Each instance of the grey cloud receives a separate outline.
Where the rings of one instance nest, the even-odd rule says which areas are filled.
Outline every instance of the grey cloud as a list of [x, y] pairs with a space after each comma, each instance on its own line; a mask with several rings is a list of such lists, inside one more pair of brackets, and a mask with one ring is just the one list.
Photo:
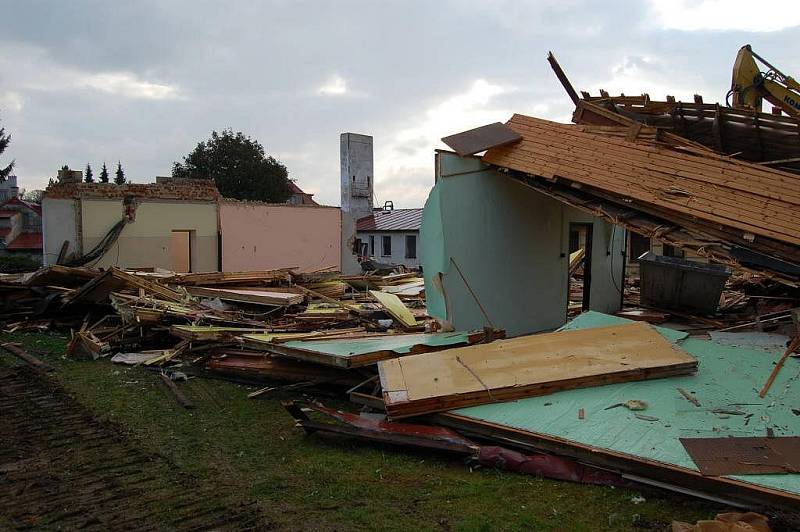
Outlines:
[[[214, 130], [232, 126], [260, 140], [269, 152], [285, 160], [293, 177], [327, 203], [338, 204], [338, 134], [347, 130], [375, 134], [376, 153], [401, 130], [425, 119], [425, 113], [450, 97], [468, 90], [477, 79], [516, 90], [495, 96], [490, 107], [530, 113], [545, 106], [547, 118], [567, 119], [572, 107], [544, 59], [548, 49], [555, 52], [577, 89], [589, 88], [614, 77], [614, 69], [625, 62], [632, 66], [646, 56], [676, 80], [710, 87], [706, 100], [724, 98], [736, 49], [755, 36], [736, 32], [669, 32], [653, 26], [646, 4], [639, 2], [601, 4], [585, 1], [520, 2], [513, 0], [468, 1], [328, 2], [279, 1], [267, 2], [155, 1], [119, 2], [91, 0], [60, 2], [0, 0], [0, 52], [23, 47], [41, 54], [32, 74], [24, 56], [0, 73], [0, 103], [8, 91], [20, 96], [22, 109], [0, 109], [0, 119], [15, 138], [8, 152], [18, 161], [18, 175], [26, 187], [42, 186], [64, 161], [76, 167], [121, 159], [129, 176], [142, 181], [169, 172], [171, 164]], [[128, 73], [142, 81], [179, 87], [180, 100], [143, 100], [81, 87], [52, 86], [43, 91], [26, 87], [26, 76], [47, 77], [46, 68], [59, 68], [91, 74]], [[380, 188], [398, 179], [396, 206], [421, 206], [433, 170], [431, 150], [429, 169], [409, 169], [392, 176], [377, 176]], [[800, 71], [791, 45], [798, 33], [797, 28], [757, 35], [758, 48], [790, 73]], [[336, 74], [362, 97], [320, 97], [316, 91]], [[410, 154], [425, 146], [426, 139], [414, 140], [398, 150]], [[435, 147], [438, 138], [426, 140]]]

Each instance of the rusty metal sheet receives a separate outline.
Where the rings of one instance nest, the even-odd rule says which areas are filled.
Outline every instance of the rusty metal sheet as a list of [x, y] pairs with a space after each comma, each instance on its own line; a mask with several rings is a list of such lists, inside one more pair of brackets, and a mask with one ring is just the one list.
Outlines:
[[472, 155], [487, 150], [491, 148], [503, 146], [517, 142], [521, 140], [522, 136], [510, 128], [499, 122], [486, 125], [442, 138], [441, 140], [458, 154], [462, 156]]
[[800, 472], [800, 437], [733, 437], [711, 438], [679, 438], [682, 444], [703, 475], [714, 476], [737, 474], [783, 474]]

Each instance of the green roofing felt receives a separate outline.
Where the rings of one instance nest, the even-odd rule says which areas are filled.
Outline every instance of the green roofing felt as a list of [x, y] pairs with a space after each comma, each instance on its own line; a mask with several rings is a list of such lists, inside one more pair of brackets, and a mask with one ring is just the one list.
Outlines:
[[[600, 448], [698, 470], [678, 439], [683, 437], [766, 436], [768, 427], [773, 429], [775, 436], [800, 435], [800, 417], [793, 414], [790, 409], [800, 406], [796, 400], [800, 391], [800, 359], [789, 358], [765, 399], [758, 398], [758, 391], [767, 379], [781, 353], [721, 345], [711, 341], [689, 338], [683, 333], [657, 327], [660, 333], [697, 358], [700, 367], [696, 375], [643, 381], [564, 391], [550, 395], [511, 402], [484, 405], [453, 411], [460, 415], [536, 433], [541, 433]], [[755, 484], [800, 494], [800, 474], [752, 475], [730, 477]], [[585, 313], [571, 322], [566, 328], [591, 328], [629, 321], [624, 319], [597, 313]], [[603, 409], [631, 399], [647, 401], [648, 409], [640, 413], [659, 419], [650, 422], [636, 418], [633, 412], [623, 408]], [[696, 407], [678, 392], [678, 386], [695, 395], [702, 407]], [[713, 413], [714, 408], [743, 412], [744, 415]], [[577, 412], [582, 408], [586, 418], [579, 421]]]
[[282, 344], [287, 347], [313, 351], [339, 357], [347, 357], [382, 351], [393, 351], [399, 354], [407, 354], [413, 346], [424, 345], [432, 347], [443, 346], [449, 346], [468, 343], [469, 332], [449, 332], [447, 333], [435, 333], [401, 334], [349, 339], [313, 340], [299, 340], [289, 341]]

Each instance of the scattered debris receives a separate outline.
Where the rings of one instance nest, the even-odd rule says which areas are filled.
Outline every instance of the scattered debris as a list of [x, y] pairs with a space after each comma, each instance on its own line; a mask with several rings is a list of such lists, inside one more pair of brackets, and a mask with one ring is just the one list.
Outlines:
[[673, 521], [671, 530], [674, 532], [771, 532], [767, 516], [752, 512], [743, 513], [735, 512], [719, 513], [714, 520], [702, 520], [693, 525], [685, 522]]
[[678, 387], [677, 390], [680, 394], [690, 402], [695, 405], [695, 406], [700, 407], [701, 405], [700, 401], [693, 395], [682, 387]]

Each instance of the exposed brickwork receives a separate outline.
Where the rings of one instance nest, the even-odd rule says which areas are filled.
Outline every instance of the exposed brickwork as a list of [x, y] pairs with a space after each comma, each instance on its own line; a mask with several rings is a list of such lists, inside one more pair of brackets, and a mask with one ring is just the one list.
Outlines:
[[131, 183], [123, 185], [119, 185], [108, 183], [56, 183], [49, 186], [45, 192], [45, 197], [57, 199], [77, 199], [81, 198], [94, 199], [122, 199], [129, 196], [145, 199], [169, 199], [191, 201], [215, 201], [219, 199], [220, 195], [212, 180], [168, 179], [159, 178], [159, 182], [154, 184]]

